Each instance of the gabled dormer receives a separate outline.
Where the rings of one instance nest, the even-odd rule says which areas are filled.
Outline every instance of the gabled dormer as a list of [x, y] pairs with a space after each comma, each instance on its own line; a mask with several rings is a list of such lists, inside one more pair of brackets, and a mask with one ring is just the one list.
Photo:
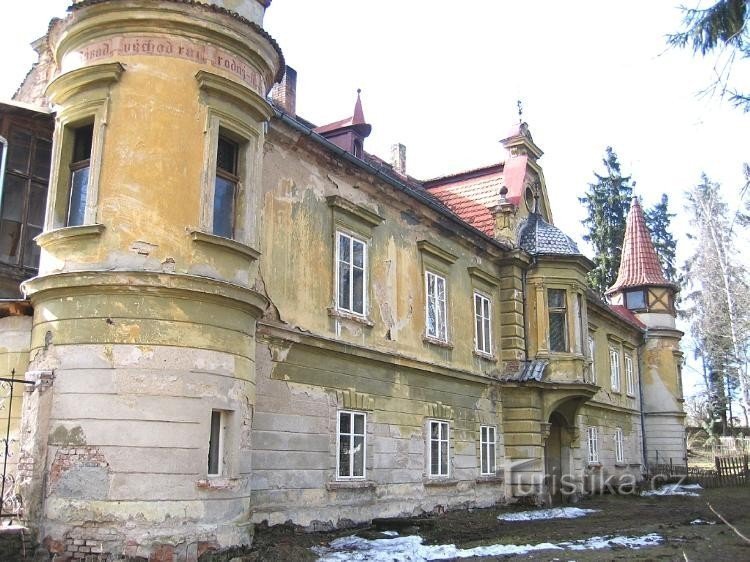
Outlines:
[[345, 119], [315, 128], [314, 132], [322, 136], [337, 146], [359, 158], [362, 158], [364, 153], [363, 146], [364, 140], [371, 132], [371, 125], [367, 124], [364, 117], [360, 95], [361, 91], [358, 89], [353, 115]]

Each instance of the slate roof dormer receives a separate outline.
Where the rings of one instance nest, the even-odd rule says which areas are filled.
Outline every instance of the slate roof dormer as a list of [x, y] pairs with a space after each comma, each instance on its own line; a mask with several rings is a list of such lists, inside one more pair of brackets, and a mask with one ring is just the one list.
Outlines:
[[545, 221], [541, 215], [535, 210], [521, 223], [518, 233], [518, 243], [520, 248], [532, 255], [582, 255], [575, 242], [560, 229]]

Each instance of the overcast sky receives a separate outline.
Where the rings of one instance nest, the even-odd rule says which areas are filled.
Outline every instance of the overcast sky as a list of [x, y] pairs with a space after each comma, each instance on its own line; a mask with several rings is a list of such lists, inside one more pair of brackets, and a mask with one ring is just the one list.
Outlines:
[[[521, 99], [534, 141], [546, 152], [541, 158], [556, 224], [576, 239], [581, 240], [583, 212], [578, 202], [610, 144], [620, 157], [624, 172], [632, 175], [647, 206], [657, 201], [665, 191], [679, 215], [673, 230], [683, 240], [689, 226], [682, 202], [684, 190], [698, 182], [702, 171], [723, 184], [729, 198], [742, 183], [741, 163], [749, 160], [750, 114], [744, 114], [717, 96], [698, 96], [698, 92], [714, 80], [714, 60], [694, 58], [689, 52], [667, 49], [664, 35], [680, 28], [679, 0], [591, 1], [425, 0], [275, 0], [266, 15], [265, 27], [280, 44], [288, 64], [298, 71], [298, 114], [319, 125], [352, 115], [357, 88], [361, 88], [365, 116], [374, 129], [364, 148], [388, 160], [390, 145], [399, 141], [407, 146], [407, 171], [423, 179], [496, 162], [504, 158], [499, 142], [518, 119], [516, 101]], [[0, 22], [0, 97], [10, 97], [35, 57], [28, 44], [45, 33], [49, 18], [63, 15], [68, 0], [29, 0], [5, 4]], [[736, 84], [750, 85], [748, 63], [734, 66]]]

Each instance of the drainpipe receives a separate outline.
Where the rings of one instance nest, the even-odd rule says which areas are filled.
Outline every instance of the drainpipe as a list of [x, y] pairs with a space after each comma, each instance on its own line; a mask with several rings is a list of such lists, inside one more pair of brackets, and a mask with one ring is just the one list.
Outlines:
[[641, 367], [641, 346], [639, 346], [637, 350], [638, 370], [638, 383], [639, 391], [640, 409], [639, 407], [641, 421], [642, 433], [642, 438], [643, 464], [647, 471], [648, 468], [647, 444], [645, 426], [645, 419], [643, 397], [643, 389]]
[[0, 136], [0, 202], [0, 209], [2, 209], [3, 193], [5, 174], [6, 160], [7, 156], [8, 142], [4, 137]]

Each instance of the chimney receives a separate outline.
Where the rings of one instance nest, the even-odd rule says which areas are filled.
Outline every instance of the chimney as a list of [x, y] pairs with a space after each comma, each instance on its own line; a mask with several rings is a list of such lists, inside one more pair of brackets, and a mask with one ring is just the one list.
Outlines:
[[270, 99], [286, 113], [292, 116], [296, 116], [296, 93], [297, 73], [291, 66], [286, 66], [282, 80], [273, 86], [269, 94]]
[[400, 143], [392, 145], [391, 150], [391, 164], [394, 170], [401, 175], [406, 176], [406, 149], [405, 145]]

